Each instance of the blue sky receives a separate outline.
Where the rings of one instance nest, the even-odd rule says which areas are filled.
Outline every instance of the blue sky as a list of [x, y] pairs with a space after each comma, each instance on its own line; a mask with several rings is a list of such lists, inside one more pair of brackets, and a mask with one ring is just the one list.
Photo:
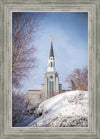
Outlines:
[[45, 15], [40, 21], [40, 25], [39, 30], [36, 34], [35, 46], [37, 50], [35, 56], [37, 60], [37, 67], [34, 69], [30, 71], [30, 75], [29, 78], [24, 81], [24, 88], [27, 90], [41, 89], [41, 84], [44, 83], [44, 75], [47, 71], [48, 59], [50, 50], [51, 42], [50, 37], [53, 36], [53, 46], [55, 58], [56, 66], [56, 70], [59, 74], [60, 83], [62, 83], [62, 88], [67, 90], [68, 86], [65, 80], [68, 74], [76, 68], [80, 68], [84, 67], [88, 65], [88, 13], [86, 12], [78, 13], [80, 12], [75, 13], [77, 12], [69, 13], [71, 12], [56, 12], [58, 13], [51, 12], [47, 12], [49, 13], [45, 13]]

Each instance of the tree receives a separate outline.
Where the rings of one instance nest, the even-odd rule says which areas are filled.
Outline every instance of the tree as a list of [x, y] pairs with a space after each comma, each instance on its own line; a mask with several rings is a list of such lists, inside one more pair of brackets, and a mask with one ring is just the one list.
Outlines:
[[18, 90], [14, 88], [12, 90], [12, 125], [13, 127], [16, 123], [18, 119], [19, 119], [23, 112], [26, 108], [25, 100], [25, 96], [22, 91]]
[[72, 73], [67, 76], [66, 81], [66, 82], [70, 84], [71, 91], [72, 90], [77, 90], [75, 89], [84, 90], [88, 90], [88, 70], [86, 66], [85, 68], [81, 69], [75, 69]]
[[71, 86], [72, 90], [76, 90], [77, 86], [76, 88], [75, 82], [71, 79]]
[[28, 77], [29, 71], [30, 69], [35, 67], [36, 65], [35, 60], [36, 62], [35, 55], [36, 49], [34, 45], [35, 35], [36, 32], [38, 31], [40, 15], [39, 13], [32, 13], [14, 12], [12, 15], [12, 83], [14, 87], [21, 87], [22, 83], [22, 79], [25, 79], [23, 78]]

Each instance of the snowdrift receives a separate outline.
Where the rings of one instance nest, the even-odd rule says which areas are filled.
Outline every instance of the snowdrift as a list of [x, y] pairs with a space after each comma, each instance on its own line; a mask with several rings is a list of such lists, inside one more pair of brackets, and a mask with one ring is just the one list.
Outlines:
[[27, 126], [40, 127], [87, 127], [88, 125], [88, 92], [86, 91], [82, 91], [78, 90], [76, 91], [69, 91], [58, 95], [46, 100], [40, 104], [37, 110], [36, 109], [36, 114], [40, 116], [39, 117]]

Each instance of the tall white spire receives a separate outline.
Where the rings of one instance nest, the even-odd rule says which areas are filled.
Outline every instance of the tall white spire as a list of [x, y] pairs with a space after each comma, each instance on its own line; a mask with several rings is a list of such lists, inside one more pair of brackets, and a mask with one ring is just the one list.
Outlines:
[[55, 72], [56, 71], [55, 68], [55, 62], [53, 48], [53, 37], [51, 35], [51, 43], [50, 54], [48, 60], [48, 67], [47, 72]]

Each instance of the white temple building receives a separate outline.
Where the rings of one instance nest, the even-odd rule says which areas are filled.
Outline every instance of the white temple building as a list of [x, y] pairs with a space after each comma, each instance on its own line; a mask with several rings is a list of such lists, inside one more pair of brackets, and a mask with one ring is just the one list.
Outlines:
[[42, 84], [41, 89], [42, 90], [29, 90], [26, 94], [26, 98], [27, 102], [29, 100], [32, 104], [36, 103], [40, 103], [42, 101], [58, 94], [62, 92], [63, 92], [62, 87], [61, 83], [60, 85], [59, 82], [59, 76], [57, 72], [56, 73], [55, 60], [53, 48], [53, 38], [51, 35], [51, 45], [50, 52], [48, 60], [48, 64], [47, 71], [45, 74], [44, 80], [44, 84]]

